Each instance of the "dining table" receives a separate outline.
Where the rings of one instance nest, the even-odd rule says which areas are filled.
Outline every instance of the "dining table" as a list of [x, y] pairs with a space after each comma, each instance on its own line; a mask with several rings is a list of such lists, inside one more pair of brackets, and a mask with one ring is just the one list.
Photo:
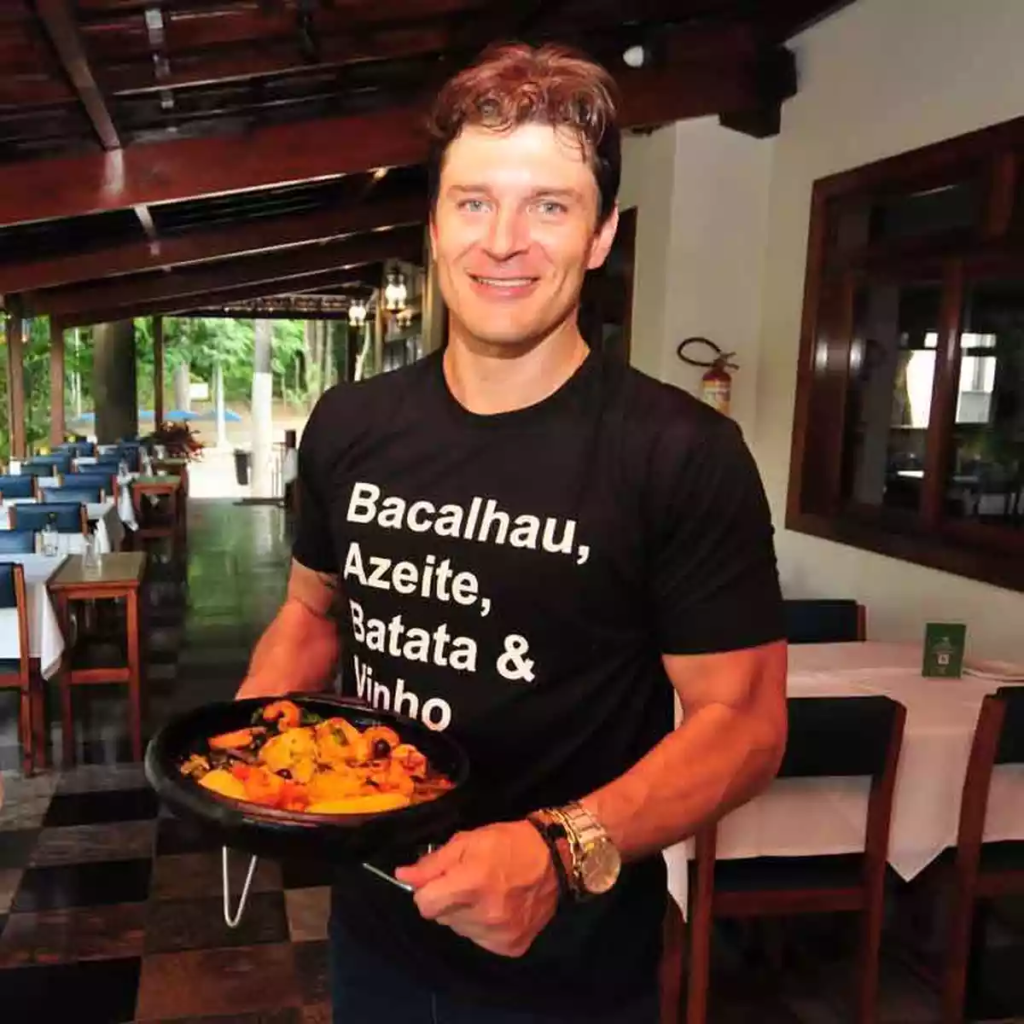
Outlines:
[[[60, 667], [65, 641], [56, 605], [48, 588], [49, 581], [60, 571], [66, 561], [67, 555], [50, 556], [40, 554], [8, 555], [3, 556], [2, 561], [22, 564], [24, 571], [29, 632], [29, 654], [32, 659], [38, 659], [41, 674], [45, 680], [53, 677]], [[17, 659], [20, 654], [17, 609], [0, 609], [0, 659]]]
[[[976, 723], [985, 696], [1014, 681], [1014, 673], [966, 674], [959, 678], [927, 678], [922, 675], [922, 645], [910, 643], [855, 642], [790, 646], [787, 685], [788, 697], [840, 697], [883, 695], [904, 704], [907, 714], [893, 803], [888, 862], [899, 877], [910, 882], [956, 841], [962, 791]], [[869, 787], [866, 778], [777, 778], [762, 794], [725, 816], [718, 824], [717, 857], [725, 859], [832, 855], [863, 852]], [[1024, 840], [1024, 765], [1000, 765], [993, 774], [984, 837], [986, 842]], [[693, 838], [665, 850], [670, 892], [686, 915], [689, 863], [694, 854]]]

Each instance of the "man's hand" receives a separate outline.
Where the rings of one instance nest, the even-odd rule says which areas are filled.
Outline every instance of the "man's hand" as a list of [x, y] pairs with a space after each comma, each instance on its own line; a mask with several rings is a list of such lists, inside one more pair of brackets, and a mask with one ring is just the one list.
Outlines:
[[490, 952], [507, 957], [522, 957], [556, 912], [559, 893], [558, 880], [547, 844], [528, 821], [495, 824], [456, 835], [443, 847], [396, 872], [396, 878], [415, 887], [415, 901], [422, 916], [446, 926]]

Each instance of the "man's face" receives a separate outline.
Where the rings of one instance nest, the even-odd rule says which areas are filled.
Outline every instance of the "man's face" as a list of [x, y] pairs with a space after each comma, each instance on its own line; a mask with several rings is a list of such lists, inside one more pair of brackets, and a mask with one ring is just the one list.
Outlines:
[[442, 293], [451, 313], [471, 337], [491, 346], [521, 347], [539, 341], [561, 325], [576, 309], [586, 270], [602, 265], [614, 239], [617, 211], [598, 227], [599, 190], [577, 141], [547, 125], [527, 124], [505, 133], [468, 126], [448, 148], [441, 173], [437, 202], [431, 223], [431, 243]]

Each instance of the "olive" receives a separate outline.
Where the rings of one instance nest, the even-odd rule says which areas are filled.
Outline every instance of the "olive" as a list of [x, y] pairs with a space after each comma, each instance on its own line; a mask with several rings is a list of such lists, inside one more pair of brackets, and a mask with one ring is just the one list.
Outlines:
[[383, 739], [379, 739], [374, 742], [373, 749], [373, 755], [374, 759], [385, 759], [389, 757], [391, 752], [391, 747], [387, 740]]
[[291, 780], [292, 776], [290, 771], [286, 769], [281, 769], [275, 773], [280, 777], [286, 780]]

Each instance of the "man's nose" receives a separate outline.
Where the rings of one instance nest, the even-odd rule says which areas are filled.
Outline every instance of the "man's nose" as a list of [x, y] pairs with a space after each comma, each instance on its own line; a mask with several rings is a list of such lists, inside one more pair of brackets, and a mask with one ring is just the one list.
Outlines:
[[485, 243], [489, 255], [498, 260], [506, 260], [529, 247], [529, 234], [527, 218], [517, 210], [499, 210], [491, 220]]

